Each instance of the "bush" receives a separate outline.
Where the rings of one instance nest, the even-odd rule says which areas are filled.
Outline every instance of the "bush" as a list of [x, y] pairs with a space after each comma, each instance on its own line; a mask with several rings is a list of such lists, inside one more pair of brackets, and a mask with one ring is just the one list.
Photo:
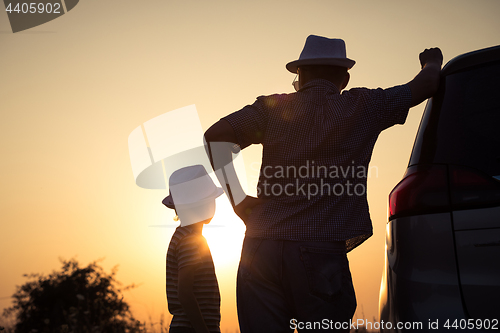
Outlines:
[[23, 275], [30, 280], [18, 287], [13, 296], [13, 306], [4, 310], [4, 317], [15, 317], [14, 333], [52, 332], [71, 332], [75, 333], [100, 332], [144, 332], [144, 325], [137, 320], [133, 318], [128, 305], [123, 299], [120, 291], [135, 287], [134, 285], [119, 289], [120, 284], [115, 278], [116, 268], [109, 274], [105, 273], [96, 261], [81, 269], [76, 259], [67, 260], [61, 260], [62, 270], [54, 272], [48, 276], [37, 274]]

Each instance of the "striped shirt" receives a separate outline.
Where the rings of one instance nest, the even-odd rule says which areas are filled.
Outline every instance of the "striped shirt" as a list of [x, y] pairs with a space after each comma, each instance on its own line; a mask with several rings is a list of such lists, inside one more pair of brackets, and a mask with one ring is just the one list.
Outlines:
[[254, 208], [247, 221], [246, 237], [300, 241], [346, 241], [347, 252], [352, 250], [373, 234], [366, 193], [369, 163], [374, 145], [381, 131], [396, 124], [404, 124], [411, 102], [411, 90], [407, 84], [386, 89], [355, 88], [341, 93], [334, 84], [326, 80], [311, 80], [296, 93], [261, 96], [252, 104], [223, 118], [232, 126], [241, 149], [253, 144], [263, 144], [262, 164], [257, 189], [258, 197], [264, 199], [262, 204]]
[[194, 281], [193, 291], [203, 317], [208, 328], [212, 332], [220, 332], [220, 296], [219, 289], [212, 257], [206, 240], [202, 234], [194, 232], [191, 226], [177, 227], [171, 239], [167, 253], [166, 268], [166, 290], [168, 306], [169, 311], [173, 316], [170, 327], [192, 327], [186, 314], [183, 310], [180, 302], [178, 298], [178, 273], [180, 268], [190, 265], [197, 265]]

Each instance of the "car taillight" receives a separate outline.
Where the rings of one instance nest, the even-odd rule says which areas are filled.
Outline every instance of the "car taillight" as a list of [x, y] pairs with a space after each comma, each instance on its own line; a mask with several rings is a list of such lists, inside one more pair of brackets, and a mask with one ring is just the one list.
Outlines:
[[461, 166], [451, 165], [433, 165], [429, 166], [413, 166], [409, 168], [404, 178], [392, 191], [389, 196], [389, 220], [402, 216], [428, 214], [462, 209], [477, 208], [500, 205], [500, 181], [477, 170]]
[[479, 207], [493, 206], [500, 205], [500, 181], [488, 175], [482, 173], [474, 169], [458, 166], [450, 166], [450, 182], [451, 198], [453, 209], [462, 209]]
[[450, 209], [448, 190], [447, 169], [445, 165], [434, 165], [430, 166], [415, 166], [409, 168], [405, 178], [393, 189], [389, 196], [389, 219], [407, 215], [434, 213], [445, 211]]

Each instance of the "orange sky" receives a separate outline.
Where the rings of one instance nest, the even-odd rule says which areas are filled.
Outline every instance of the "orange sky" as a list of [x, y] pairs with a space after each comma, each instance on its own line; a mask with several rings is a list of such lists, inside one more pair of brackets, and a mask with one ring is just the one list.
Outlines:
[[[16, 284], [23, 284], [22, 274], [33, 272], [48, 273], [59, 267], [58, 257], [75, 257], [83, 264], [105, 257], [103, 265], [107, 270], [119, 263], [118, 279], [127, 285], [132, 282], [142, 285], [125, 296], [139, 318], [157, 321], [162, 313], [166, 314], [164, 282], [165, 251], [174, 227], [150, 227], [157, 224], [174, 225], [171, 212], [160, 204], [165, 191], [141, 189], [135, 185], [128, 155], [127, 137], [132, 130], [153, 117], [195, 103], [204, 130], [221, 117], [251, 103], [260, 95], [292, 91], [293, 75], [286, 71], [285, 64], [298, 57], [308, 34], [342, 38], [346, 41], [348, 57], [356, 60], [349, 86], [387, 87], [408, 82], [419, 70], [418, 54], [426, 47], [441, 46], [446, 62], [458, 54], [498, 44], [500, 2], [494, 0], [464, 1], [460, 0], [404, 2], [398, 1], [191, 1], [82, 0], [71, 12], [41, 26], [15, 34], [11, 32], [5, 12], [0, 12], [0, 137], [1, 166], [0, 207], [2, 241], [0, 245], [0, 308], [9, 306]], [[377, 168], [379, 175], [368, 180], [368, 196], [375, 235], [349, 255], [358, 301], [357, 317], [377, 318], [378, 294], [384, 258], [384, 243], [388, 193], [400, 179], [405, 170], [424, 104], [411, 109], [406, 125], [392, 128], [382, 133], [376, 145], [371, 164]], [[222, 330], [235, 330], [237, 326], [234, 294], [236, 269], [244, 226], [230, 210], [225, 198], [220, 198], [214, 224], [226, 226], [209, 228], [205, 233], [212, 248], [222, 292]], [[250, 147], [244, 152], [249, 189], [255, 186], [260, 147]], [[183, 129], [165, 128], [175, 132]]]

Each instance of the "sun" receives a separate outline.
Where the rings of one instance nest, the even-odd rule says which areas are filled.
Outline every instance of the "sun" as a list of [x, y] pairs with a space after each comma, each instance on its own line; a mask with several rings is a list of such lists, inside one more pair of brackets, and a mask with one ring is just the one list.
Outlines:
[[229, 202], [225, 196], [222, 196], [216, 200], [216, 212], [214, 217], [210, 223], [203, 228], [203, 234], [207, 240], [214, 262], [217, 267], [237, 265], [240, 259], [241, 249], [245, 231], [245, 225], [234, 212]]

